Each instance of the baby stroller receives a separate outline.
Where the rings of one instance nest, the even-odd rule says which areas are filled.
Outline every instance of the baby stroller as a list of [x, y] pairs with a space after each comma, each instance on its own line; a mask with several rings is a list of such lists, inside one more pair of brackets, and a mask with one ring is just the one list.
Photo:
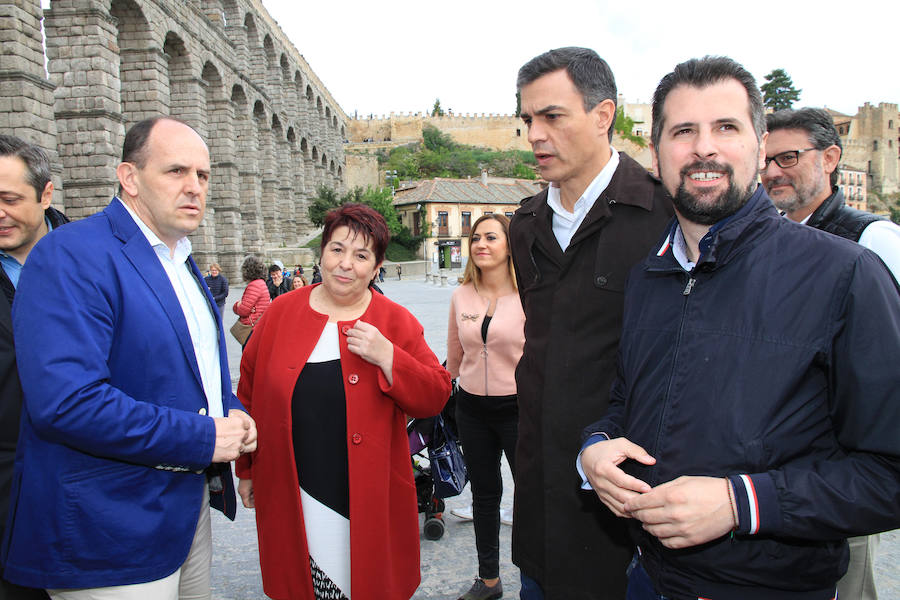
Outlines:
[[[445, 530], [443, 515], [445, 508], [444, 500], [435, 493], [435, 484], [428, 457], [424, 452], [431, 446], [435, 417], [420, 419], [411, 419], [407, 425], [417, 498], [418, 512], [425, 514], [425, 520], [423, 530], [424, 537], [428, 540], [435, 541], [441, 539]], [[450, 430], [451, 435], [456, 439], [455, 406], [453, 395], [441, 413], [446, 428]]]

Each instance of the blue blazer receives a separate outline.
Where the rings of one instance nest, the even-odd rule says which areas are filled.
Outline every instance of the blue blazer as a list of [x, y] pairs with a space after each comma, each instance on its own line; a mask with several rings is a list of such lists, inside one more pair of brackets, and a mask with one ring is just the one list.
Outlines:
[[[216, 440], [187, 324], [173, 288], [154, 251], [118, 198], [103, 211], [46, 236], [35, 246], [22, 273], [13, 308], [17, 358], [25, 400], [8, 521], [2, 548], [5, 579], [36, 588], [79, 588], [131, 584], [159, 579], [173, 573], [187, 557], [203, 501], [204, 471], [210, 464]], [[223, 409], [244, 409], [232, 392], [221, 317], [193, 259], [189, 265], [206, 295], [218, 324]], [[224, 492], [210, 499], [233, 518], [236, 503], [230, 470], [226, 468]]]

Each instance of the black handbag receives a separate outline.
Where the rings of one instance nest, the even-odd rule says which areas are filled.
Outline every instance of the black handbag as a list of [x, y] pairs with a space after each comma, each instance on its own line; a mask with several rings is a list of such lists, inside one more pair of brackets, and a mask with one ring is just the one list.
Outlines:
[[428, 454], [434, 487], [434, 497], [439, 498], [446, 498], [456, 496], [460, 494], [468, 481], [468, 475], [463, 455], [457, 439], [453, 432], [446, 425], [442, 416], [438, 414], [434, 419], [433, 431], [428, 447]]

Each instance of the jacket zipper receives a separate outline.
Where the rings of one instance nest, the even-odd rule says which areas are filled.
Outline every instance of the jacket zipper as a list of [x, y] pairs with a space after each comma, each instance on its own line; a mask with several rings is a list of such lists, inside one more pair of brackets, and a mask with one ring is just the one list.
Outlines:
[[[666, 388], [662, 411], [658, 425], [656, 437], [654, 443], [654, 454], [657, 459], [659, 453], [662, 428], [666, 418], [667, 411], [669, 404], [670, 394], [677, 364], [685, 320], [687, 304], [689, 299], [690, 294], [696, 284], [696, 280], [691, 273], [687, 273], [688, 279], [682, 293], [684, 298], [677, 336], [676, 336], [674, 352], [671, 369]], [[650, 481], [648, 483], [652, 486], [657, 485], [657, 473], [658, 463], [652, 467]]]

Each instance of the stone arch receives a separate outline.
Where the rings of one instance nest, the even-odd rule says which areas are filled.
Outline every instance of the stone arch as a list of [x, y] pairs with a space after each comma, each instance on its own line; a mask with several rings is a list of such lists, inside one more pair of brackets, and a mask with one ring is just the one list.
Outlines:
[[259, 33], [253, 13], [247, 12], [244, 18], [244, 27], [247, 43], [246, 51], [247, 53], [247, 60], [251, 73], [265, 73], [265, 58], [262, 45], [260, 39]]
[[258, 144], [259, 148], [258, 155], [262, 192], [260, 201], [263, 232], [263, 239], [275, 240], [275, 212], [277, 177], [275, 172], [276, 156], [275, 140], [273, 134], [272, 120], [268, 119], [262, 100], [256, 100], [253, 112], [257, 127]]
[[330, 106], [325, 105], [325, 116], [327, 121], [330, 121], [331, 119], [331, 111]]
[[251, 117], [249, 102], [244, 89], [240, 84], [232, 85], [231, 100], [234, 110], [234, 132], [238, 182], [238, 206], [240, 222], [240, 237], [235, 236], [236, 248], [239, 253], [234, 259], [236, 274], [243, 254], [249, 252], [260, 252], [262, 245], [263, 233], [261, 225], [261, 190], [259, 172], [259, 144], [254, 121]]
[[282, 78], [286, 82], [291, 80], [290, 71], [290, 66], [286, 54], [282, 53], [279, 61], [281, 69]]
[[271, 71], [275, 69], [276, 62], [274, 44], [270, 35], [266, 34], [263, 40], [263, 46], [266, 62], [267, 69]]
[[342, 139], [342, 140], [346, 140], [346, 135], [345, 126], [342, 124], [340, 128], [340, 135]]
[[202, 122], [199, 105], [202, 93], [197, 89], [197, 83], [192, 75], [193, 71], [188, 51], [182, 38], [176, 33], [170, 30], [166, 33], [163, 51], [167, 59], [167, 66], [169, 98], [169, 114], [184, 120], [200, 131]]
[[312, 102], [314, 98], [314, 94], [312, 89], [310, 85], [306, 85], [306, 91], [305, 95], [308, 102], [312, 103]]
[[164, 79], [165, 67], [161, 53], [153, 38], [150, 26], [140, 7], [132, 0], [112, 0], [109, 14], [117, 20], [117, 44], [119, 48], [119, 70], [118, 74], [121, 111], [126, 129], [132, 124], [148, 117], [166, 113], [169, 99], [161, 84]]
[[321, 166], [327, 170], [328, 162], [327, 156], [323, 151], [321, 158]]
[[337, 128], [338, 121], [336, 115], [333, 115], [332, 118], [332, 124], [331, 122], [332, 127]]
[[316, 100], [316, 109], [319, 116], [320, 117], [322, 117], [323, 113], [323, 103], [321, 97], [317, 97]]
[[312, 154], [308, 143], [306, 137], [302, 137], [300, 144], [300, 153], [303, 160], [304, 186], [307, 191], [311, 196], [314, 192], [315, 188], [315, 164], [314, 159], [311, 158]]
[[224, 87], [219, 69], [208, 59], [204, 64], [201, 74], [201, 85], [203, 93], [200, 114], [204, 117], [197, 130], [208, 143], [214, 176], [211, 178], [207, 201], [207, 210], [201, 225], [191, 237], [196, 259], [202, 264], [219, 260], [216, 249], [236, 255], [237, 250], [233, 238], [227, 244], [217, 245], [217, 239], [223, 237], [216, 232], [231, 231], [240, 224], [239, 214], [237, 209], [238, 191], [236, 176], [233, 118], [233, 108], [224, 91]]

